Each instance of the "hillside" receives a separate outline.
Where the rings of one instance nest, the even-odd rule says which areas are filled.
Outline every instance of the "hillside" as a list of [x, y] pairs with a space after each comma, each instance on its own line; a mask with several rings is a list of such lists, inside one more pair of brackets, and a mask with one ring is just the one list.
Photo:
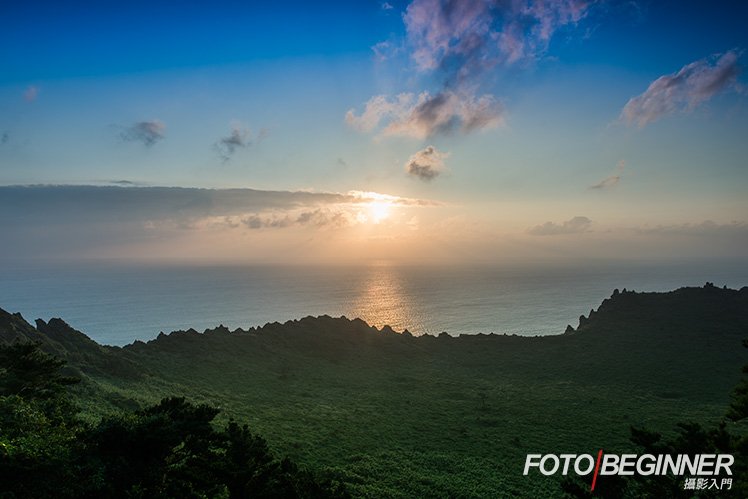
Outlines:
[[76, 395], [89, 418], [157, 401], [164, 396], [179, 395], [221, 407], [221, 418], [235, 417], [249, 422], [278, 451], [308, 465], [333, 471], [359, 496], [404, 496], [445, 494], [454, 496], [547, 495], [558, 491], [553, 478], [524, 483], [521, 471], [526, 453], [551, 451], [588, 452], [601, 446], [611, 449], [628, 449], [629, 426], [633, 424], [668, 432], [676, 422], [690, 419], [708, 422], [721, 417], [747, 356], [740, 342], [748, 336], [748, 288], [729, 290], [708, 286], [663, 293], [616, 292], [566, 333], [542, 338], [498, 335], [421, 336], [370, 327], [361, 320], [322, 316], [233, 332], [221, 326], [204, 332], [180, 331], [120, 348], [99, 345], [61, 320], [37, 321], [35, 328], [18, 315], [0, 311], [0, 341], [11, 342], [18, 338], [41, 341], [47, 350], [68, 360], [70, 368], [85, 378]]

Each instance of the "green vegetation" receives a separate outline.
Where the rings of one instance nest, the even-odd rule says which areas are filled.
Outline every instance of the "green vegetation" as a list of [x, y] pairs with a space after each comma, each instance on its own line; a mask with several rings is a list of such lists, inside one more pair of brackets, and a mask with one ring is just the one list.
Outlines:
[[[642, 441], [631, 441], [631, 426], [662, 435], [658, 445], [669, 445], [679, 437], [677, 422], [693, 421], [707, 428], [718, 428], [748, 356], [739, 346], [748, 333], [748, 289], [725, 290], [709, 286], [664, 293], [617, 292], [565, 334], [552, 337], [528, 337], [494, 335], [419, 337], [371, 328], [362, 321], [320, 317], [231, 332], [221, 327], [201, 333], [185, 330], [121, 348], [101, 347], [57, 318], [30, 327], [20, 316], [0, 312], [0, 342], [23, 338], [42, 342], [43, 349], [68, 360], [70, 373], [83, 379], [73, 390], [75, 401], [82, 410], [79, 418], [95, 428], [118, 420], [137, 434], [132, 418], [147, 418], [164, 397], [185, 397], [198, 407], [205, 405], [221, 408], [210, 424], [224, 438], [247, 439], [250, 431], [230, 420], [246, 422], [253, 432], [267, 439], [268, 451], [344, 484], [352, 495], [364, 497], [553, 497], [561, 495], [561, 477], [521, 476], [526, 453], [594, 453], [601, 447], [612, 452], [638, 449]], [[741, 434], [745, 419], [723, 423], [732, 434]]]
[[57, 373], [64, 363], [40, 351], [38, 343], [15, 343], [9, 346], [0, 346], [0, 431], [0, 497], [19, 498], [67, 497], [152, 498], [184, 498], [225, 497], [233, 499], [273, 497], [348, 497], [343, 488], [330, 482], [322, 482], [287, 459], [279, 461], [274, 458], [264, 439], [251, 433], [247, 427], [230, 420], [223, 431], [217, 431], [211, 423], [220, 410], [206, 405], [193, 405], [180, 398], [165, 398], [158, 404], [139, 411], [106, 417], [93, 426], [76, 419], [74, 407], [65, 395], [64, 387], [79, 381]]
[[[745, 425], [748, 421], [748, 378], [744, 377], [734, 391], [731, 404], [725, 416], [716, 426], [708, 428], [696, 422], [679, 422], [676, 426], [676, 435], [665, 439], [662, 434], [641, 428], [631, 427], [631, 441], [637, 445], [640, 454], [660, 455], [695, 454], [730, 454], [736, 459], [731, 469], [735, 483], [728, 489], [708, 488], [698, 492], [698, 497], [732, 497], [741, 498], [748, 497], [748, 433]], [[570, 496], [580, 498], [602, 497], [611, 498], [659, 497], [676, 498], [688, 498], [694, 495], [694, 491], [684, 489], [684, 477], [664, 476], [643, 476], [635, 475], [630, 477], [605, 477], [593, 495], [589, 490], [589, 484], [573, 476], [563, 480], [562, 489]], [[748, 373], [748, 364], [742, 368], [744, 373]], [[743, 345], [748, 348], [748, 341], [744, 341]]]

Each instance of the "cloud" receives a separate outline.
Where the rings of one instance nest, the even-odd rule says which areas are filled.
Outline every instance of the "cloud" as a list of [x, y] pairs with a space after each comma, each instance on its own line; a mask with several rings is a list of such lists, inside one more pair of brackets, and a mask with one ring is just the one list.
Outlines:
[[616, 173], [609, 176], [596, 184], [590, 186], [589, 189], [599, 189], [597, 190], [608, 189], [614, 187], [620, 182], [625, 165], [625, 160], [620, 160], [616, 167]]
[[241, 223], [250, 229], [257, 229], [270, 228], [275, 229], [286, 228], [296, 226], [308, 226], [318, 228], [332, 227], [333, 228], [342, 228], [354, 225], [359, 222], [359, 218], [350, 212], [339, 207], [335, 209], [321, 208], [301, 211], [293, 213], [269, 213], [252, 214], [241, 219]]
[[611, 188], [617, 185], [620, 181], [621, 175], [611, 175], [598, 183], [590, 186], [589, 189], [606, 189]]
[[381, 41], [372, 46], [371, 49], [373, 51], [375, 60], [379, 62], [383, 62], [393, 57], [399, 53], [401, 49], [397, 45], [390, 41]]
[[411, 56], [420, 70], [437, 70], [443, 62], [453, 56], [468, 58], [471, 53], [475, 53], [484, 43], [490, 29], [491, 19], [489, 2], [481, 1], [447, 2], [436, 0], [414, 0], [407, 8], [403, 18], [405, 23], [408, 40], [413, 49]]
[[663, 117], [676, 112], [683, 112], [692, 110], [722, 91], [736, 87], [740, 68], [738, 62], [740, 55], [735, 49], [724, 53], [695, 61], [683, 67], [676, 73], [661, 76], [651, 83], [645, 92], [629, 100], [624, 107], [619, 118], [628, 125], [635, 125], [641, 128]]
[[259, 229], [268, 227], [279, 228], [288, 227], [292, 222], [290, 218], [286, 215], [281, 218], [276, 216], [265, 216], [253, 214], [242, 219], [242, 223], [251, 229]]
[[144, 186], [144, 184], [140, 182], [133, 181], [127, 180], [111, 180], [107, 182], [107, 183], [112, 185], [125, 187]]
[[446, 72], [448, 77], [460, 80], [472, 77], [500, 63], [508, 65], [537, 58], [544, 54], [554, 33], [564, 26], [577, 23], [587, 15], [592, 2], [577, 0], [533, 1], [529, 0], [501, 1], [472, 0], [458, 1], [429, 0], [414, 0], [408, 7], [403, 17], [409, 43], [412, 48], [412, 56], [417, 68], [423, 71], [441, 70]]
[[636, 228], [634, 232], [647, 235], [673, 235], [686, 236], [709, 237], [733, 237], [748, 238], [748, 223], [736, 221], [730, 223], [722, 224], [717, 223], [711, 220], [707, 220], [700, 223], [689, 223], [669, 225], [660, 225], [653, 227]]
[[[359, 116], [353, 108], [346, 113], [346, 123], [360, 132], [372, 132], [382, 125], [379, 137], [400, 136], [422, 139], [456, 131], [468, 133], [501, 125], [506, 121], [504, 107], [494, 95], [479, 92], [484, 72], [500, 64], [509, 65], [534, 59], [545, 53], [552, 37], [561, 27], [577, 23], [587, 15], [591, 2], [579, 0], [533, 1], [471, 0], [413, 0], [403, 15], [410, 58], [419, 72], [438, 76], [436, 92], [402, 93], [394, 97], [379, 95], [371, 98]], [[396, 45], [386, 40], [372, 47], [376, 60], [383, 61], [390, 58]]]
[[29, 85], [25, 90], [23, 94], [23, 97], [26, 102], [32, 102], [36, 100], [38, 96], [39, 92], [39, 88], [33, 85]]
[[143, 121], [135, 123], [121, 132], [120, 137], [122, 140], [130, 142], [140, 142], [149, 147], [161, 140], [165, 137], [165, 124], [158, 120], [152, 120], [150, 121]]
[[[248, 189], [210, 189], [163, 187], [142, 187], [125, 183], [120, 186], [105, 185], [91, 186], [0, 186], [0, 224], [6, 236], [0, 248], [0, 260], [19, 258], [80, 258], [90, 255], [118, 255], [125, 258], [133, 257], [128, 248], [140, 248], [137, 258], [169, 258], [177, 252], [204, 251], [209, 257], [224, 244], [237, 245], [237, 255], [250, 255], [255, 249], [251, 242], [258, 229], [273, 230], [265, 247], [269, 255], [277, 255], [271, 248], [274, 241], [305, 241], [315, 237], [315, 231], [325, 231], [326, 235], [318, 240], [353, 236], [353, 232], [338, 232], [348, 227], [373, 223], [373, 207], [385, 205], [390, 207], [391, 216], [386, 224], [404, 226], [414, 211], [440, 205], [432, 200], [401, 197], [366, 191], [335, 192], [271, 191]], [[192, 241], [196, 246], [185, 245], [183, 241]]]
[[334, 206], [356, 207], [376, 202], [385, 202], [392, 205], [417, 207], [440, 205], [435, 201], [394, 196], [374, 192], [352, 191], [344, 193], [292, 191], [272, 191], [249, 189], [210, 189], [167, 187], [141, 187], [130, 181], [123, 181], [119, 186], [106, 185], [98, 186], [0, 186], [0, 225], [18, 222], [18, 213], [23, 214], [21, 222], [32, 225], [43, 225], [69, 222], [85, 224], [126, 220], [140, 222], [147, 220], [176, 219], [191, 219], [211, 217], [243, 216], [247, 214], [305, 211]]
[[560, 224], [555, 223], [550, 221], [532, 228], [528, 232], [533, 235], [544, 236], [574, 234], [589, 232], [592, 222], [589, 218], [582, 216], [576, 216], [571, 219]]
[[550, 41], [557, 30], [567, 25], [576, 24], [585, 17], [594, 1], [575, 0], [546, 1], [526, 1], [513, 11], [508, 21], [504, 25], [499, 40], [499, 47], [507, 63], [513, 63], [527, 59], [534, 59], [540, 57], [547, 51]]
[[443, 206], [443, 203], [437, 201], [424, 199], [410, 198], [390, 195], [368, 191], [360, 191], [352, 190], [347, 193], [348, 202], [355, 203], [368, 204], [376, 202], [384, 202], [391, 205], [422, 207], [426, 207]]
[[442, 173], [444, 169], [444, 164], [443, 160], [448, 156], [448, 153], [438, 151], [435, 147], [429, 146], [424, 149], [413, 154], [405, 164], [405, 169], [408, 174], [423, 181], [430, 181], [434, 179]]
[[384, 135], [399, 135], [423, 139], [438, 134], [452, 133], [457, 130], [466, 133], [476, 130], [495, 127], [503, 123], [503, 107], [491, 95], [485, 95], [478, 97], [468, 94], [459, 94], [452, 92], [442, 92], [432, 96], [427, 93], [422, 93], [413, 107], [409, 109], [397, 119], [390, 121], [383, 131]]
[[370, 132], [381, 127], [380, 136], [402, 136], [422, 139], [441, 134], [447, 134], [455, 132], [469, 133], [476, 130], [492, 128], [505, 124], [503, 106], [490, 95], [476, 96], [469, 92], [458, 92], [446, 91], [433, 95], [425, 91], [417, 96], [411, 93], [403, 93], [391, 99], [383, 95], [372, 97], [366, 104], [363, 112], [358, 116], [352, 108], [346, 113], [346, 121], [351, 127], [360, 131]]
[[363, 132], [370, 132], [379, 126], [380, 122], [394, 117], [403, 115], [410, 106], [412, 106], [413, 94], [409, 93], [404, 93], [391, 100], [386, 95], [380, 95], [370, 98], [366, 104], [363, 112], [357, 116], [354, 109], [348, 110], [345, 116], [345, 120], [348, 125], [356, 130]]
[[215, 149], [221, 157], [224, 162], [228, 161], [238, 149], [248, 148], [251, 144], [251, 133], [249, 129], [245, 127], [243, 127], [241, 123], [236, 122], [232, 124], [232, 129], [229, 135], [221, 138], [214, 145]]
[[384, 10], [390, 10], [394, 9], [394, 6], [388, 2], [387, 3], [386, 1], [381, 4], [381, 9]]

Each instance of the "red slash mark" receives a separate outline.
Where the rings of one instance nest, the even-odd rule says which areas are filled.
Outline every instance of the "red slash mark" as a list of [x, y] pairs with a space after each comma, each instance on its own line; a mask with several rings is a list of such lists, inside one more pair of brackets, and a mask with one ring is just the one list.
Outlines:
[[600, 449], [598, 453], [594, 474], [591, 486], [591, 492], [595, 490], [596, 481], [598, 476], [601, 461], [603, 453], [603, 449]]

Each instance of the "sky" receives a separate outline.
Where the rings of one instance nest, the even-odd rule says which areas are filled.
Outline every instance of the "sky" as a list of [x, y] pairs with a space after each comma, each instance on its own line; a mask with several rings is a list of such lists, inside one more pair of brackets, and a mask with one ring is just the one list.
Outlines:
[[342, 2], [128, 2], [3, 2], [0, 7], [0, 228], [6, 236], [0, 255], [5, 260], [121, 260], [277, 263], [515, 263], [591, 261], [735, 261], [743, 265], [748, 259], [748, 91], [746, 74], [748, 5], [744, 2], [415, 0]]

